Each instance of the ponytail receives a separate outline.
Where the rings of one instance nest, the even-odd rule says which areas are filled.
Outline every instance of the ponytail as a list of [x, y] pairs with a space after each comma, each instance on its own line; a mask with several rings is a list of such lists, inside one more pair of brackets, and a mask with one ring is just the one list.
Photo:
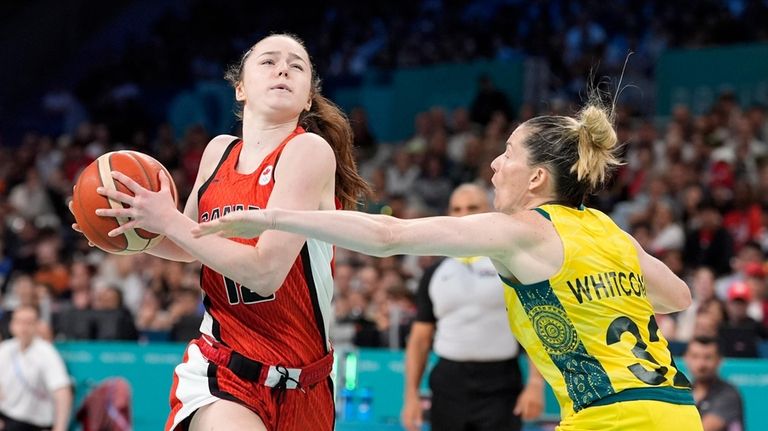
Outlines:
[[589, 183], [592, 189], [596, 189], [604, 182], [605, 178], [610, 170], [621, 163], [615, 155], [615, 149], [617, 141], [617, 136], [613, 126], [611, 116], [601, 105], [590, 103], [581, 110], [577, 116], [578, 144], [578, 159], [571, 168], [571, 172], [575, 172], [579, 181], [583, 180]]
[[318, 134], [328, 141], [333, 149], [336, 160], [335, 193], [341, 202], [344, 209], [352, 209], [356, 207], [360, 199], [367, 196], [371, 193], [370, 185], [358, 174], [353, 148], [353, 133], [347, 118], [341, 109], [319, 92], [319, 82], [313, 92], [311, 108], [300, 116], [299, 123], [305, 130]]

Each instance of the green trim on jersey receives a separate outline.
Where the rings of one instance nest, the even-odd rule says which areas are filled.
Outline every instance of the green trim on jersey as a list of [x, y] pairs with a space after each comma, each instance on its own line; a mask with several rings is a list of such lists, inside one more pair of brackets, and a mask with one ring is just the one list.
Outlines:
[[536, 207], [537, 208], [533, 208], [533, 210], [539, 213], [548, 220], [551, 221], [551, 218], [548, 212], [542, 208]]
[[550, 285], [549, 280], [527, 285], [516, 283], [500, 275], [501, 280], [515, 291], [538, 337], [552, 361], [563, 376], [569, 397], [573, 403], [573, 410], [577, 412], [601, 399], [615, 394], [606, 370], [600, 362], [587, 351], [567, 313]]
[[695, 405], [691, 389], [683, 389], [671, 387], [646, 387], [644, 388], [631, 388], [598, 400], [589, 406], [601, 406], [608, 405], [619, 402], [645, 400], [649, 400], [658, 401], [681, 405]]

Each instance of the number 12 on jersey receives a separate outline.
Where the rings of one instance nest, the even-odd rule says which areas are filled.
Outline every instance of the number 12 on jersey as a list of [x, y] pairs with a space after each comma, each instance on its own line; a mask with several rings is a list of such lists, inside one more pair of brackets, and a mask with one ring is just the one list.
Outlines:
[[230, 305], [235, 305], [242, 303], [247, 305], [262, 302], [271, 301], [275, 299], [275, 295], [274, 293], [266, 297], [260, 295], [252, 291], [246, 287], [226, 277], [223, 277], [226, 288], [228, 301]]

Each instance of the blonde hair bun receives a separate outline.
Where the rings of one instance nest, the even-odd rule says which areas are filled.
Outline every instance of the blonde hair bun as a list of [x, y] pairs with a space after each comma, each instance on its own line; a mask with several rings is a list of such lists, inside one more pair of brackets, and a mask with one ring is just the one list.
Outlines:
[[614, 153], [617, 142], [617, 136], [613, 126], [612, 115], [605, 110], [600, 104], [590, 103], [579, 112], [576, 119], [578, 131], [578, 146], [579, 160], [571, 167], [571, 172], [576, 172], [578, 180], [586, 179], [594, 189], [598, 187], [604, 180], [611, 168], [621, 164]]

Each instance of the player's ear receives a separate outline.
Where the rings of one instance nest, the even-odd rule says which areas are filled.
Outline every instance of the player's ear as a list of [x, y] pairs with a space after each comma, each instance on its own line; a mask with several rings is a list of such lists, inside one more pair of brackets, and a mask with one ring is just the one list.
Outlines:
[[533, 172], [529, 180], [529, 190], [538, 189], [546, 185], [549, 181], [549, 172], [544, 168], [540, 166], [534, 168]]

